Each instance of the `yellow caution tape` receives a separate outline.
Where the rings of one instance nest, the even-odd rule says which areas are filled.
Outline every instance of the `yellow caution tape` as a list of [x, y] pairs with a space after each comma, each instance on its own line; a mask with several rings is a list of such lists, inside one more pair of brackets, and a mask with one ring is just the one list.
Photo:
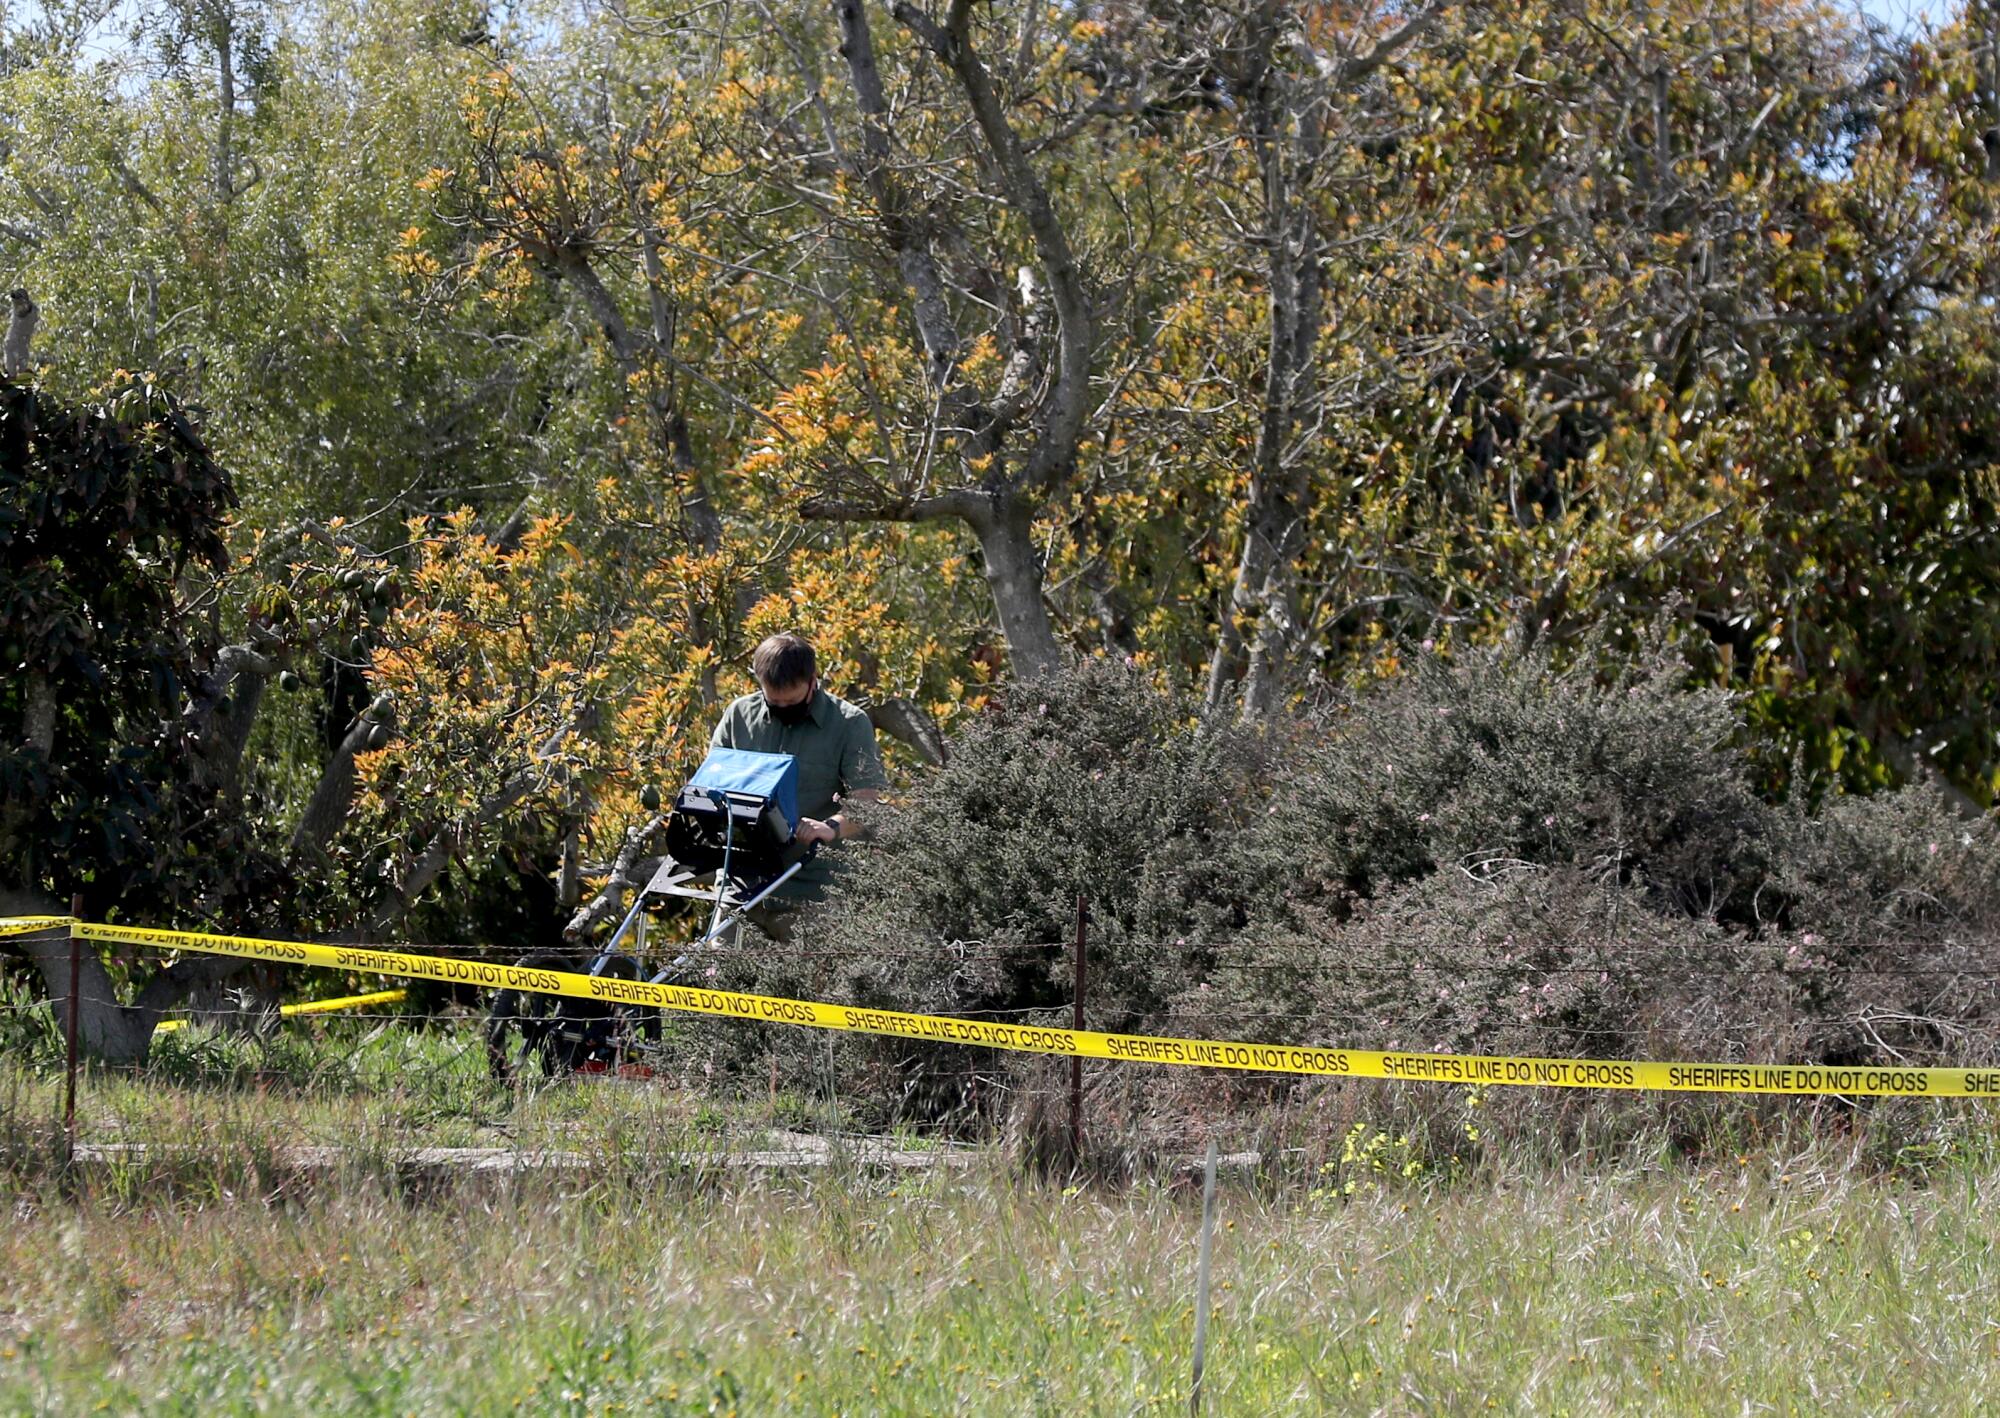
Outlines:
[[71, 925], [76, 919], [68, 916], [32, 916], [26, 917], [0, 918], [0, 937], [17, 936]]
[[387, 950], [83, 923], [76, 928], [79, 937], [482, 987], [550, 994], [723, 1017], [1048, 1055], [1344, 1078], [1615, 1090], [1814, 1095], [1959, 1097], [2000, 1097], [2000, 1068], [1853, 1067], [1571, 1059], [1384, 1051], [1130, 1035], [907, 1013], [668, 984], [657, 984]]
[[[394, 989], [353, 996], [283, 1005], [279, 1011], [281, 1016], [289, 1018], [399, 1002], [407, 998], [407, 990]], [[156, 1027], [156, 1032], [170, 1032], [186, 1028], [191, 1021], [183, 1019], [161, 1021]]]

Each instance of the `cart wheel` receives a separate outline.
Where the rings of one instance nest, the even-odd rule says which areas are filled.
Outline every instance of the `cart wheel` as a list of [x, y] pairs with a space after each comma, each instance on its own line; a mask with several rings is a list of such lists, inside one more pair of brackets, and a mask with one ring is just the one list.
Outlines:
[[[659, 1044], [661, 1036], [660, 1009], [638, 1005], [617, 1005], [611, 1007], [615, 1022], [612, 1033], [617, 1051], [621, 1053], [653, 1048]], [[603, 964], [599, 973], [606, 977], [635, 982], [642, 981], [644, 975], [637, 961], [627, 956], [614, 956]]]
[[[498, 990], [488, 1011], [485, 1034], [489, 1067], [492, 1076], [503, 1083], [511, 1081], [517, 1068], [532, 1054], [541, 1054], [545, 1070], [551, 1074], [566, 1071], [559, 1063], [560, 1050], [552, 1048], [558, 1030], [565, 1024], [567, 998], [535, 992], [506, 989]], [[573, 972], [578, 968], [575, 959], [560, 951], [530, 952], [517, 963], [522, 968]]]

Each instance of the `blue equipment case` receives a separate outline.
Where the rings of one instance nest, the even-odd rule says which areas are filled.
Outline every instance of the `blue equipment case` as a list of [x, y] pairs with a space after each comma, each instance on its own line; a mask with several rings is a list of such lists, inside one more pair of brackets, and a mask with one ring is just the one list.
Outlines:
[[739, 796], [759, 798], [778, 807], [785, 823], [787, 838], [796, 831], [799, 815], [797, 803], [798, 775], [796, 762], [791, 755], [766, 753], [726, 748], [714, 748], [686, 786]]

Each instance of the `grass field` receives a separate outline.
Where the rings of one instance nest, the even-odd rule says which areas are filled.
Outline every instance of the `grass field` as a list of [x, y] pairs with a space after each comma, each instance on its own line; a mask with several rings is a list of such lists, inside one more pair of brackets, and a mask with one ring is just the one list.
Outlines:
[[[843, 1166], [758, 1176], [657, 1163], [660, 1144], [755, 1139], [754, 1117], [722, 1118], [675, 1089], [559, 1089], [503, 1106], [467, 1077], [456, 1100], [435, 1081], [406, 1093], [193, 1078], [181, 1073], [88, 1085], [89, 1136], [146, 1142], [163, 1162], [94, 1168], [66, 1185], [46, 1163], [52, 1080], [17, 1070], [0, 1077], [6, 1229], [0, 1261], [0, 1412], [1138, 1413], [1186, 1411], [1199, 1196], [1174, 1182], [1076, 1188], [1019, 1179], [996, 1151], [964, 1171], [891, 1176]], [[2000, 1381], [2000, 1179], [1987, 1133], [1913, 1180], [1855, 1164], [1852, 1144], [1772, 1148], [1704, 1163], [1483, 1166], [1475, 1175], [1359, 1170], [1360, 1188], [1238, 1178], [1222, 1194], [1207, 1412], [1979, 1412]], [[416, 1187], [392, 1163], [396, 1140], [490, 1140], [495, 1134], [592, 1148], [590, 1170]], [[289, 1140], [343, 1140], [352, 1165], [303, 1179], [272, 1163]]]
[[[0, 1407], [12, 1411], [404, 1413], [526, 1411], [1126, 1413], [1185, 1410], [1197, 1202], [1160, 1188], [1076, 1193], [989, 1176], [890, 1180], [838, 1174], [722, 1185], [613, 1175], [568, 1189], [522, 1182], [497, 1195], [409, 1198], [353, 1181], [277, 1201], [245, 1194], [153, 1207], [16, 1195], [0, 1264]], [[1996, 1383], [1994, 1183], [1982, 1177], [1927, 1191], [1843, 1181], [1837, 1166], [1761, 1162], [1697, 1174], [1548, 1175], [1501, 1187], [1415, 1188], [1319, 1205], [1224, 1191], [1210, 1373], [1210, 1412], [1977, 1412]]]

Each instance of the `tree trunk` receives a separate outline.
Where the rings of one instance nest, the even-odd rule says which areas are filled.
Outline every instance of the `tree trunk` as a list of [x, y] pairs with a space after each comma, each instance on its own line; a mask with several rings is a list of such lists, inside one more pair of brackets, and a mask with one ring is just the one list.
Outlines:
[[1065, 661], [1043, 598], [1043, 567], [1033, 539], [1032, 521], [1028, 504], [1018, 494], [1001, 494], [990, 501], [991, 512], [972, 521], [982, 549], [985, 573], [1016, 677], [1023, 680], [1042, 679], [1059, 671]]
[[[0, 859], [12, 879], [25, 883], [35, 880], [31, 836], [36, 830], [36, 815], [45, 800], [42, 794], [22, 792], [0, 800]], [[25, 701], [22, 730], [22, 746], [46, 763], [52, 760], [57, 702], [47, 671], [35, 668], [25, 675]], [[8, 911], [8, 914], [44, 914], [39, 910]]]
[[1297, 557], [1300, 538], [1295, 534], [1300, 522], [1294, 518], [1293, 533], [1280, 542], [1261, 590], [1257, 634], [1252, 644], [1244, 684], [1242, 714], [1245, 719], [1266, 718], [1282, 707], [1286, 690], [1296, 677], [1296, 656], [1305, 639], [1305, 628], [1299, 624], [1298, 570]]
[[1257, 718], [1276, 709], [1295, 653], [1304, 636], [1298, 620], [1298, 554], [1309, 509], [1309, 464], [1300, 450], [1288, 448], [1302, 421], [1314, 408], [1315, 354], [1319, 317], [1317, 243], [1307, 237], [1292, 251], [1282, 241], [1273, 255], [1270, 346], [1266, 369], [1266, 399], [1249, 493], [1243, 548], [1211, 663], [1207, 702], [1218, 705], [1248, 656], [1243, 715]]
[[947, 746], [935, 719], [922, 705], [907, 697], [897, 696], [879, 699], [863, 696], [856, 701], [867, 713], [874, 728], [911, 747], [931, 766], [943, 766], [947, 760]]
[[291, 838], [288, 856], [300, 865], [323, 854], [344, 821], [352, 803], [356, 783], [355, 756], [365, 748], [372, 723], [366, 716], [357, 716], [326, 765]]
[[52, 685], [47, 670], [36, 668], [27, 673], [23, 734], [25, 746], [37, 752], [45, 762], [53, 757], [56, 703]]
[[12, 377], [30, 377], [33, 371], [31, 343], [39, 321], [39, 310], [26, 288], [16, 288], [10, 294], [10, 318], [3, 349], [0, 353], [0, 372]]
[[1324, 245], [1314, 198], [1329, 143], [1327, 128], [1335, 101], [1435, 23], [1444, 7], [1435, 0], [1365, 52], [1337, 62], [1305, 45], [1302, 65], [1291, 6], [1269, 0], [1246, 15], [1242, 71], [1231, 76], [1259, 168], [1261, 215], [1258, 246], [1265, 252], [1269, 328], [1260, 429], [1253, 464], [1242, 554], [1211, 662], [1207, 701], [1219, 704], [1240, 672], [1244, 677], [1243, 716], [1266, 716], [1280, 705], [1311, 627], [1300, 624], [1299, 559], [1313, 505], [1312, 461], [1300, 441], [1315, 429], [1323, 410], [1317, 355], [1325, 296]]
[[1249, 649], [1242, 714], [1259, 718], [1277, 708], [1303, 635], [1298, 624], [1297, 555], [1309, 506], [1309, 461], [1293, 440], [1317, 413], [1318, 373], [1316, 354], [1322, 301], [1321, 245], [1310, 195], [1323, 144], [1325, 96], [1317, 78], [1294, 77], [1272, 63], [1279, 32], [1279, 7], [1270, 4], [1261, 12], [1244, 85], [1249, 98], [1246, 111], [1260, 168], [1266, 262], [1268, 335], [1262, 413], [1252, 472], [1243, 551], [1211, 664], [1207, 702], [1219, 703]]
[[234, 17], [232, 4], [224, 1], [213, 6], [212, 19], [214, 28], [212, 36], [218, 67], [218, 120], [213, 161], [213, 184], [217, 206], [227, 206], [236, 194], [233, 177], [233, 124], [236, 102], [233, 44]]
[[889, 108], [881, 79], [863, 0], [834, 0], [833, 9], [839, 33], [839, 52], [847, 63], [861, 116], [861, 176], [873, 198], [884, 235], [912, 297], [912, 314], [926, 354], [926, 370], [932, 388], [942, 390], [951, 383], [961, 344], [946, 301], [944, 281], [920, 223], [913, 217], [901, 186], [894, 180]]
[[[79, 1054], [116, 1067], [144, 1064], [160, 1017], [200, 989], [238, 975], [254, 962], [224, 957], [206, 957], [178, 962], [155, 974], [132, 1005], [121, 1003], [98, 950], [88, 941], [79, 947], [77, 1009]], [[10, 938], [7, 944], [28, 958], [40, 975], [59, 1030], [66, 1039], [71, 969], [71, 944], [67, 927]], [[60, 915], [46, 899], [0, 890], [0, 915]]]
[[[880, 504], [872, 515], [891, 520], [934, 520], [940, 507], [968, 522], [980, 540], [987, 579], [1015, 675], [1025, 680], [1044, 677], [1060, 669], [1064, 657], [1043, 597], [1043, 569], [1033, 541], [1033, 506], [1071, 478], [1088, 402], [1093, 322], [1084, 280], [1061, 221], [970, 39], [970, 6], [956, 0], [942, 28], [919, 8], [898, 2], [891, 11], [957, 80], [986, 147], [982, 160], [998, 179], [1007, 204], [1029, 230], [1056, 322], [1056, 351], [1037, 414], [1032, 445], [1008, 480], [990, 472], [981, 484], [926, 498], [920, 478], [911, 503], [934, 503], [931, 511]], [[951, 316], [944, 273], [933, 250], [926, 209], [897, 178], [891, 112], [863, 0], [832, 0], [833, 14], [860, 118], [858, 154], [848, 161], [873, 200], [882, 236], [904, 282], [937, 402], [933, 419], [967, 435], [960, 456], [1003, 464], [1003, 446], [1032, 389], [1033, 341], [1020, 341], [994, 404], [986, 406], [955, 370], [963, 342]], [[866, 521], [871, 509], [858, 507], [836, 515]]]

